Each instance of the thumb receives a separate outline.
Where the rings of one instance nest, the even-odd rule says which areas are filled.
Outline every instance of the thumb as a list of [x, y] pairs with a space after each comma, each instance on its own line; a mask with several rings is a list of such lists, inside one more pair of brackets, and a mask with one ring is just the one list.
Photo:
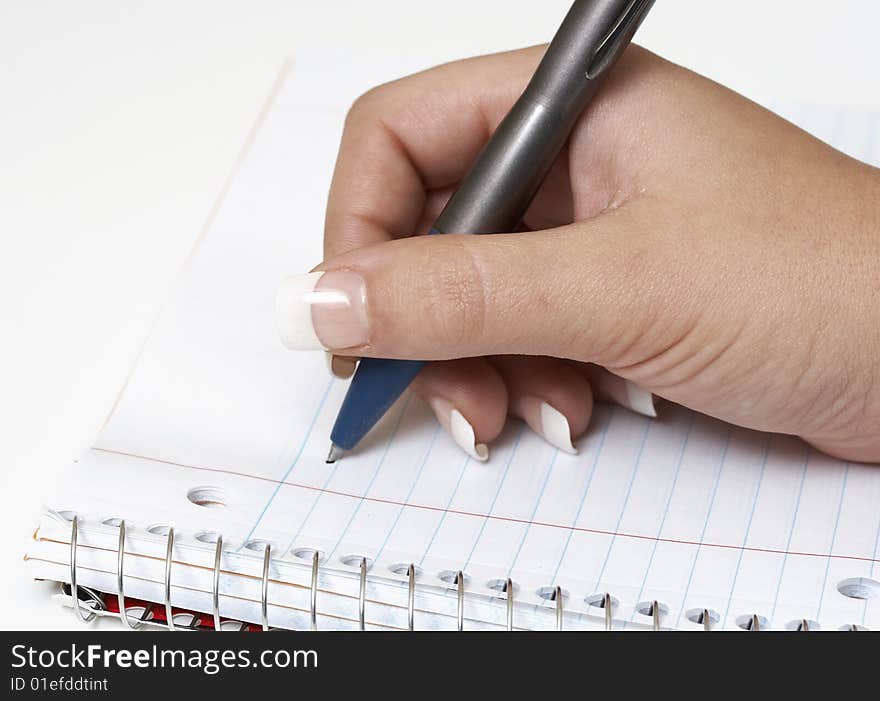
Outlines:
[[607, 363], [614, 347], [628, 334], [636, 333], [643, 320], [650, 318], [650, 297], [640, 293], [636, 261], [647, 259], [633, 248], [640, 247], [629, 218], [617, 212], [590, 221], [547, 231], [507, 235], [448, 235], [415, 237], [366, 246], [326, 262], [312, 273], [286, 278], [277, 295], [277, 318], [282, 341], [291, 349], [326, 349], [343, 355], [432, 360], [500, 354], [544, 355]]

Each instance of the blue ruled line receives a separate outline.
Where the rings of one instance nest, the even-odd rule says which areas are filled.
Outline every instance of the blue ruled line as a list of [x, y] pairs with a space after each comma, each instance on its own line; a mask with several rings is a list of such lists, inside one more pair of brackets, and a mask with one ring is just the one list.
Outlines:
[[825, 573], [819, 597], [816, 618], [817, 622], [821, 620], [821, 614], [826, 587], [837, 534], [847, 483], [850, 466], [848, 461], [845, 466], [843, 480], [840, 495], [835, 523], [832, 533], [831, 544], [828, 557], [826, 563]]
[[455, 486], [449, 498], [439, 521], [433, 532], [431, 537], [426, 547], [423, 552], [418, 564], [421, 566], [424, 562], [448, 514], [450, 508], [457, 494], [467, 468], [471, 459], [470, 455], [467, 455], [464, 460]]
[[[662, 533], [669, 510], [676, 488], [686, 450], [695, 421], [695, 413], [691, 412], [689, 418], [687, 430], [683, 441], [673, 479], [666, 502], [664, 512], [657, 533], [657, 539], [654, 540], [650, 556], [639, 592], [636, 599], [636, 603], [640, 602], [647, 582]], [[631, 622], [635, 615], [635, 611], [630, 619]]]
[[[300, 525], [288, 544], [285, 552], [290, 551], [321, 499], [324, 495], [329, 485], [332, 481], [339, 467], [343, 460], [337, 460], [333, 465], [333, 467], [324, 482], [320, 490], [316, 495], [307, 513], [300, 523]], [[407, 405], [404, 405], [396, 421], [398, 424]]]
[[607, 412], [606, 419], [601, 432], [599, 440], [588, 477], [581, 496], [578, 509], [572, 521], [572, 526], [568, 529], [568, 533], [561, 553], [556, 565], [551, 583], [555, 585], [557, 576], [562, 563], [566, 554], [574, 533], [573, 528], [577, 523], [582, 513], [593, 477], [595, 474], [605, 441], [615, 410], [615, 405], [611, 405]]
[[461, 571], [466, 571], [473, 555], [481, 539], [492, 514], [496, 503], [505, 482], [525, 428], [525, 423], [522, 422], [517, 433], [509, 456], [508, 456], [502, 477], [498, 484], [490, 506], [463, 566]]
[[435, 426], [427, 449], [424, 455], [417, 472], [404, 500], [404, 504], [400, 506], [397, 514], [393, 522], [388, 530], [382, 543], [375, 555], [375, 560], [378, 560], [388, 543], [400, 520], [411, 497], [419, 482], [424, 469], [428, 461], [434, 446], [441, 427], [439, 423], [435, 419]]
[[770, 445], [772, 441], [772, 435], [768, 435], [766, 443], [752, 505], [746, 529], [739, 554], [736, 568], [731, 585], [723, 618], [721, 624], [723, 629], [726, 624], [729, 613], [732, 600], [740, 570], [741, 564], [744, 554], [744, 548], [747, 543], [764, 475], [768, 458]]
[[[871, 567], [869, 577], [873, 579], [876, 562], [878, 555], [878, 548], [880, 548], [880, 518], [878, 518], [878, 524], [874, 544]], [[861, 624], [864, 625], [867, 617], [868, 598], [865, 598]]]
[[785, 547], [785, 553], [779, 575], [772, 608], [770, 613], [769, 622], [772, 624], [778, 604], [779, 596], [790, 549], [796, 527], [798, 514], [809, 464], [812, 453], [812, 449], [808, 447], [803, 465], [797, 499], [794, 510]]
[[522, 537], [508, 571], [507, 577], [510, 578], [515, 565], [526, 540], [536, 513], [539, 507], [557, 459], [559, 453], [559, 449], [555, 448], [541, 487], [530, 516], [528, 524], [524, 530]]
[[306, 432], [299, 447], [298, 451], [290, 465], [276, 485], [266, 503], [260, 512], [255, 522], [245, 538], [235, 551], [240, 551], [244, 544], [251, 539], [259, 524], [267, 512], [271, 504], [283, 485], [299, 462], [304, 452], [306, 446], [322, 409], [333, 385], [334, 381], [332, 378], [328, 383], [319, 401]]
[[728, 428], [725, 442], [716, 472], [713, 488], [699, 539], [699, 544], [695, 551], [686, 586], [682, 595], [681, 604], [679, 607], [679, 612], [675, 627], [679, 627], [688, 595], [692, 584], [694, 574], [710, 519], [712, 514], [726, 459], [727, 452], [731, 441], [731, 430]]
[[652, 426], [654, 425], [654, 421], [648, 421], [646, 425], [637, 455], [630, 476], [626, 491], [625, 497], [620, 509], [614, 530], [614, 534], [609, 542], [604, 560], [596, 579], [596, 584], [593, 591], [598, 591], [614, 545], [624, 517], [638, 470], [641, 464], [645, 446]]
[[327, 560], [332, 558], [355, 519], [361, 508], [374, 483], [381, 471], [392, 444], [397, 434], [405, 414], [410, 404], [413, 394], [408, 394], [403, 407], [396, 420], [377, 465], [361, 497], [349, 518], [344, 528], [339, 535], [334, 546], [327, 556]]

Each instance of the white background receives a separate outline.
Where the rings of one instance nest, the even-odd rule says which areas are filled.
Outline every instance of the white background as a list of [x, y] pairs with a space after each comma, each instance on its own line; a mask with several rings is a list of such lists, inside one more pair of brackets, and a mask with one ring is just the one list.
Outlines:
[[[0, 5], [0, 343], [0, 494], [0, 599], [6, 603], [0, 628], [72, 627], [77, 623], [46, 600], [47, 588], [29, 581], [21, 560], [49, 483], [93, 440], [131, 364], [168, 287], [201, 229], [284, 58], [326, 54], [339, 84], [323, 86], [335, 104], [344, 105], [369, 85], [446, 60], [544, 42], [551, 37], [569, 4], [561, 0], [529, 2], [462, 0], [433, 3], [391, 1], [116, 2], [1, 0]], [[802, 2], [659, 0], [639, 34], [639, 43], [763, 102], [813, 102], [880, 110], [880, 5], [871, 1], [841, 0], [833, 4]]]

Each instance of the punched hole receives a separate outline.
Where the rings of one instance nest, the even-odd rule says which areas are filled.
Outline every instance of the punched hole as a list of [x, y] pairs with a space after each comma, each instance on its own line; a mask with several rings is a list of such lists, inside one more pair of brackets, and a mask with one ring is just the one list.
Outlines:
[[166, 536], [169, 534], [171, 527], [166, 524], [156, 524], [149, 526], [146, 530], [153, 535]]
[[817, 621], [810, 619], [798, 619], [788, 622], [785, 626], [786, 631], [797, 631], [801, 632], [808, 631], [816, 631], [820, 629], [820, 625]]
[[144, 615], [147, 610], [141, 606], [125, 607], [125, 612], [129, 619], [134, 623], [141, 621], [146, 621], [153, 620], [153, 612], [151, 609], [144, 618]]
[[252, 539], [245, 542], [242, 546], [246, 549], [254, 552], [263, 553], [267, 547], [274, 545], [270, 541], [262, 539]]
[[[508, 579], [492, 579], [487, 582], [486, 586], [491, 590], [501, 595], [506, 595], [507, 591]], [[514, 583], [513, 588], [514, 595], [516, 591], [516, 586]]]
[[880, 582], [866, 577], [857, 577], [843, 580], [837, 584], [837, 588], [840, 593], [847, 597], [862, 600], [880, 598]]
[[720, 622], [720, 614], [712, 609], [690, 609], [685, 614], [686, 619], [695, 624], [700, 625], [705, 625], [706, 621], [704, 616], [708, 610], [708, 621], [710, 625], [714, 625]]
[[220, 537], [220, 533], [213, 531], [202, 531], [195, 534], [195, 539], [201, 542], [208, 544], [216, 544]]
[[77, 516], [77, 512], [70, 510], [62, 510], [54, 512], [64, 520], [68, 522], [72, 522], [75, 516]]
[[[445, 583], [453, 587], [457, 587], [459, 583], [458, 580], [459, 571], [445, 570], [438, 573], [438, 578]], [[464, 584], [467, 585], [470, 581], [470, 577], [467, 573], [463, 573]]]
[[299, 547], [292, 550], [291, 553], [296, 558], [306, 561], [310, 563], [313, 562], [314, 556], [317, 551], [318, 554], [318, 562], [323, 562], [325, 556], [324, 552], [314, 548], [304, 547]]
[[[412, 563], [396, 563], [389, 566], [389, 570], [393, 573], [399, 576], [406, 577], [408, 576], [408, 571]], [[421, 568], [417, 566], [414, 566], [414, 572], [416, 579], [423, 573]]]
[[741, 615], [735, 619], [735, 623], [740, 629], [748, 631], [754, 631], [756, 620], [759, 631], [764, 631], [768, 629], [769, 623], [765, 616], [748, 615]]
[[840, 631], [854, 632], [859, 631], [867, 631], [870, 629], [865, 626], [857, 624], [845, 624], [837, 629]]
[[[602, 592], [586, 597], [585, 601], [589, 605], [587, 606], [603, 609], [605, 608], [605, 603], [606, 595]], [[619, 600], [615, 597], [611, 596], [610, 599], [611, 608], [613, 609], [619, 607]]]
[[536, 591], [536, 595], [543, 600], [553, 602], [557, 601], [557, 591], [561, 592], [563, 602], [567, 596], [565, 591], [553, 586], [548, 585], [540, 587]]
[[340, 559], [343, 565], [360, 570], [362, 560], [366, 560], [367, 571], [373, 566], [373, 559], [359, 555], [353, 554], [341, 556]]
[[190, 627], [196, 622], [196, 616], [191, 613], [184, 612], [182, 613], [177, 613], [172, 615], [172, 620], [174, 625], [182, 627]]
[[665, 604], [659, 602], [649, 601], [638, 603], [635, 610], [640, 614], [644, 616], [653, 618], [654, 614], [654, 604], [657, 603], [660, 617], [665, 617], [669, 612], [669, 607]]
[[195, 505], [206, 508], [223, 508], [227, 506], [228, 501], [223, 489], [212, 486], [203, 486], [190, 489], [187, 493], [187, 499]]
[[108, 518], [103, 520], [101, 524], [115, 528], [119, 528], [123, 519], [114, 517], [115, 518]]

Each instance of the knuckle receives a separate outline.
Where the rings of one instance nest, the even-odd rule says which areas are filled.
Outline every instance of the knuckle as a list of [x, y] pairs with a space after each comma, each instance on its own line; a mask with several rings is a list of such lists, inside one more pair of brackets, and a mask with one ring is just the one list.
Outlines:
[[387, 103], [389, 92], [389, 83], [385, 83], [371, 88], [356, 98], [349, 109], [346, 116], [345, 123], [348, 126], [364, 119], [369, 119], [380, 113], [382, 105]]
[[425, 298], [436, 300], [428, 306], [428, 328], [437, 343], [444, 347], [466, 350], [474, 345], [483, 335], [486, 327], [487, 287], [483, 272], [469, 246], [462, 241], [443, 241], [442, 246], [433, 246], [425, 268], [429, 272], [424, 282], [433, 293]]

